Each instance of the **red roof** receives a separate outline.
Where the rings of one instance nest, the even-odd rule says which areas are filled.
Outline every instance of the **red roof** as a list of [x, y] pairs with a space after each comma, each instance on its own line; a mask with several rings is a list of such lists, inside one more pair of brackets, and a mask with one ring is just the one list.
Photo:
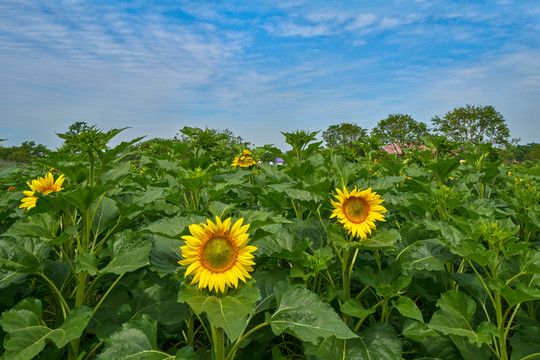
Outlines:
[[404, 150], [402, 149], [416, 149], [424, 151], [425, 150], [430, 150], [429, 148], [424, 145], [420, 144], [416, 144], [398, 143], [396, 142], [382, 147], [382, 150], [388, 152], [386, 153], [400, 155], [404, 154]]

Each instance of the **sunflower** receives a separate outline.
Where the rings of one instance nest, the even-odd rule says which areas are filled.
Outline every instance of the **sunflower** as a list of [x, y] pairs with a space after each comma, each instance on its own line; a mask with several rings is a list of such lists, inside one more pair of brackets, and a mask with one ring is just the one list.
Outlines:
[[57, 192], [63, 189], [62, 185], [64, 181], [64, 175], [59, 176], [55, 182], [51, 171], [44, 177], [39, 177], [34, 180], [26, 182], [32, 191], [23, 191], [23, 194], [27, 196], [21, 200], [22, 204], [18, 208], [25, 208], [30, 209], [36, 206], [37, 198], [34, 194], [36, 191], [43, 194], [48, 194], [52, 192]]
[[243, 154], [241, 157], [236, 157], [231, 165], [232, 166], [248, 167], [254, 165], [255, 163], [253, 159], [252, 155], [250, 151], [246, 149], [244, 149]]
[[191, 235], [181, 236], [185, 241], [186, 245], [181, 247], [183, 260], [177, 261], [181, 265], [189, 265], [184, 276], [193, 275], [191, 285], [198, 283], [199, 290], [208, 287], [209, 290], [224, 293], [226, 286], [238, 288], [238, 278], [245, 282], [247, 278], [252, 278], [249, 274], [253, 269], [251, 265], [256, 265], [252, 260], [254, 256], [250, 253], [258, 249], [253, 246], [246, 246], [249, 234], [245, 233], [250, 225], [242, 226], [243, 219], [239, 219], [231, 228], [231, 217], [222, 222], [216, 215], [216, 224], [207, 218], [207, 224], [193, 224], [189, 226]]
[[353, 236], [365, 239], [369, 233], [371, 235], [371, 230], [376, 228], [374, 221], [385, 221], [383, 214], [387, 209], [380, 205], [383, 201], [376, 193], [371, 191], [371, 188], [360, 192], [356, 187], [349, 193], [345, 186], [343, 192], [336, 188], [338, 195], [334, 195], [338, 201], [330, 201], [335, 208], [330, 218], [337, 217], [339, 222], [343, 224], [344, 228], [348, 230]]

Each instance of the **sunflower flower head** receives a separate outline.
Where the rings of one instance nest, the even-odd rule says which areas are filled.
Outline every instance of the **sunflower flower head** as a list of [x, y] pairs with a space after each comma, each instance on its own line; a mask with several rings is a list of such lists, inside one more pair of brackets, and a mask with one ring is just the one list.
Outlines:
[[338, 221], [343, 224], [344, 228], [355, 237], [366, 238], [368, 234], [371, 234], [371, 230], [376, 228], [375, 221], [385, 221], [383, 213], [387, 212], [386, 208], [380, 205], [384, 200], [380, 199], [380, 195], [378, 195], [369, 188], [366, 190], [359, 190], [355, 187], [350, 193], [345, 186], [342, 190], [336, 189], [338, 195], [334, 195], [337, 201], [330, 200], [335, 209], [329, 218], [337, 217]]
[[198, 283], [199, 289], [207, 288], [211, 291], [225, 293], [226, 286], [237, 288], [239, 279], [246, 283], [246, 278], [251, 278], [249, 272], [253, 271], [254, 257], [251, 253], [258, 248], [247, 245], [249, 234], [246, 233], [250, 225], [242, 225], [244, 219], [240, 219], [231, 226], [231, 217], [223, 221], [217, 216], [215, 223], [208, 219], [206, 224], [193, 224], [189, 226], [190, 235], [182, 236], [186, 243], [181, 249], [183, 260], [177, 261], [181, 265], [188, 265], [184, 276], [193, 275], [191, 285]]
[[255, 162], [250, 151], [248, 149], [244, 149], [243, 154], [243, 155], [239, 157], [235, 157], [235, 158], [231, 166], [249, 167], [255, 164]]
[[46, 195], [52, 192], [57, 192], [63, 189], [62, 185], [64, 181], [64, 174], [60, 175], [55, 181], [53, 176], [50, 171], [45, 177], [38, 177], [37, 179], [27, 182], [28, 186], [30, 187], [31, 191], [23, 191], [23, 193], [26, 197], [21, 200], [21, 204], [18, 208], [23, 208], [30, 209], [36, 206], [37, 200], [38, 198], [34, 195], [36, 191], [37, 192]]

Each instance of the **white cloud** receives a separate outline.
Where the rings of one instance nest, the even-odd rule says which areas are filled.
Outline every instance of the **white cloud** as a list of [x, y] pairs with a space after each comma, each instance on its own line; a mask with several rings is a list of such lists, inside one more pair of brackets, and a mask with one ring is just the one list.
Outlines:
[[364, 13], [357, 16], [351, 21], [346, 25], [345, 29], [348, 30], [353, 30], [362, 29], [367, 27], [373, 24], [377, 21], [378, 17], [377, 15], [368, 13]]

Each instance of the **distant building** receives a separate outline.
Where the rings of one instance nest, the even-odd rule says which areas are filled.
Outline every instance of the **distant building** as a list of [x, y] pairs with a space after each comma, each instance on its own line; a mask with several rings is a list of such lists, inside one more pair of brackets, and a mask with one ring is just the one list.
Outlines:
[[283, 159], [278, 157], [277, 159], [276, 157], [276, 165], [282, 165], [284, 164], [284, 160]]
[[385, 146], [380, 149], [390, 154], [402, 155], [405, 153], [403, 149], [415, 149], [423, 151], [427, 150], [431, 150], [429, 148], [424, 145], [420, 144], [416, 144], [398, 143], [397, 142]]

